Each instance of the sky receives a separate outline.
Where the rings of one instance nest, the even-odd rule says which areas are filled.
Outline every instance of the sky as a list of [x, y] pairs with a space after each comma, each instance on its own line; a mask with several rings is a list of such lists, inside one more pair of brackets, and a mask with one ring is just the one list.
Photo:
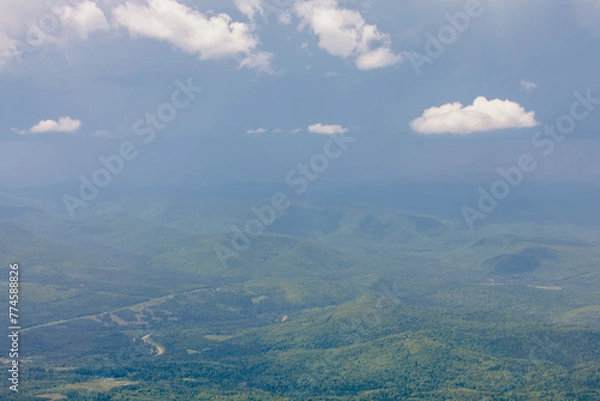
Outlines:
[[0, 187], [22, 187], [93, 180], [97, 169], [111, 170], [111, 177], [95, 176], [99, 182], [187, 187], [238, 182], [281, 182], [303, 162], [317, 170], [324, 181], [365, 182], [394, 179], [413, 181], [493, 183], [499, 169], [526, 168], [522, 155], [531, 155], [527, 180], [543, 182], [586, 182], [600, 184], [599, 135], [600, 125], [600, 0], [547, 1], [533, 0], [197, 0], [0, 0]]

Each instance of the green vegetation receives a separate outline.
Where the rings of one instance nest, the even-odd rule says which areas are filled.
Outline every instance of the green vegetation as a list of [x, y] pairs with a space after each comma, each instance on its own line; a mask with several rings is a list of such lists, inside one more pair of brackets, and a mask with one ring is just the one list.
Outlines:
[[0, 254], [21, 264], [22, 278], [21, 384], [19, 395], [1, 388], [0, 399], [23, 400], [57, 399], [80, 400], [472, 400], [600, 400], [600, 270], [600, 228], [527, 223], [490, 224], [473, 233], [460, 228], [458, 221], [389, 210], [294, 205], [225, 268], [218, 261], [213, 246], [227, 243], [231, 237], [214, 216], [251, 217], [245, 204], [198, 201], [195, 213], [192, 200], [130, 199], [115, 207], [95, 210], [82, 222], [67, 221], [47, 205], [30, 199], [4, 196], [1, 206]]

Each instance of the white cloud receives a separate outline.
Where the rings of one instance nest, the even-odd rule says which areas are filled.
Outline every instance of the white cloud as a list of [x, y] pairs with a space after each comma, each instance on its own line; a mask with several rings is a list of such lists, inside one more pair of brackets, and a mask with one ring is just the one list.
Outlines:
[[522, 79], [521, 84], [522, 88], [528, 91], [530, 91], [536, 88], [537, 88], [537, 84], [523, 80]]
[[11, 126], [11, 131], [12, 131], [21, 135], [26, 135], [28, 132], [28, 130], [24, 129], [19, 129], [12, 127]]
[[234, 0], [235, 6], [253, 22], [257, 14], [266, 19], [271, 14], [276, 14], [277, 16], [278, 23], [286, 25], [291, 23], [292, 16], [289, 9], [295, 0]]
[[263, 15], [264, 11], [262, 5], [262, 0], [234, 0], [236, 7], [245, 15], [250, 19], [253, 20], [256, 14]]
[[402, 61], [402, 57], [393, 53], [389, 48], [380, 47], [380, 48], [368, 52], [360, 55], [357, 59], [356, 62], [357, 67], [361, 70], [368, 70], [378, 68], [382, 68], [395, 65]]
[[32, 127], [27, 131], [13, 129], [13, 131], [17, 132], [21, 134], [32, 133], [36, 134], [37, 133], [58, 132], [65, 133], [74, 133], [79, 129], [81, 125], [81, 121], [67, 116], [59, 118], [58, 121], [52, 120], [42, 120]]
[[319, 47], [323, 49], [332, 55], [355, 60], [357, 68], [364, 70], [387, 67], [402, 62], [402, 57], [393, 53], [390, 48], [391, 44], [390, 36], [379, 31], [376, 26], [367, 24], [361, 14], [357, 11], [339, 8], [336, 0], [310, 0], [297, 2], [294, 7], [296, 13], [301, 19], [300, 30], [308, 25], [319, 38]]
[[422, 116], [412, 121], [410, 125], [414, 131], [424, 134], [438, 134], [449, 133], [463, 135], [479, 132], [499, 129], [532, 127], [538, 124], [535, 118], [535, 112], [526, 112], [524, 108], [517, 103], [507, 100], [494, 99], [490, 100], [484, 97], [477, 97], [472, 105], [464, 106], [458, 102], [445, 104], [439, 107], [433, 107], [425, 110]]
[[283, 25], [287, 25], [291, 23], [292, 19], [292, 14], [288, 11], [283, 11], [278, 14], [278, 23]]
[[109, 25], [104, 14], [97, 5], [96, 3], [87, 0], [82, 2], [81, 2], [72, 7], [67, 5], [56, 8], [55, 11], [59, 16], [63, 27], [75, 31], [81, 39], [87, 39], [90, 33], [98, 30], [103, 31], [109, 31]]
[[256, 129], [252, 129], [247, 131], [246, 133], [249, 134], [259, 134], [266, 133], [267, 131], [267, 130], [263, 128], [260, 128]]
[[16, 49], [13, 40], [4, 32], [0, 31], [0, 70], [14, 57]]
[[4, 31], [10, 35], [19, 36], [23, 35], [31, 25], [33, 23], [40, 19], [41, 16], [48, 17], [48, 14], [51, 14], [44, 0], [13, 1], [7, 0], [0, 0], [0, 25]]
[[[301, 128], [297, 128], [289, 130], [290, 129], [275, 128], [271, 130], [271, 133], [275, 134], [294, 133], [298, 133], [304, 130]], [[255, 129], [251, 129], [247, 131], [246, 130], [246, 134], [263, 134], [269, 132], [267, 129], [260, 127], [262, 128]], [[325, 130], [329, 127], [339, 127], [336, 129], [341, 129], [346, 131], [340, 131], [340, 133], [343, 132], [347, 132], [347, 129], [343, 128], [339, 126], [322, 126], [319, 124], [316, 125], [323, 127]], [[327, 132], [319, 132], [322, 133], [329, 133]], [[339, 133], [337, 132], [330, 132], [333, 133]]]
[[3, 29], [0, 33], [0, 68], [21, 57], [21, 54], [43, 49], [41, 47], [52, 44], [63, 46], [74, 40], [86, 40], [90, 33], [99, 30], [108, 31], [110, 27], [103, 12], [94, 1], [88, 0], [69, 1], [65, 0], [31, 0], [19, 2], [0, 0], [0, 25]]
[[262, 72], [270, 74], [276, 74], [272, 67], [271, 61], [274, 55], [268, 52], [255, 52], [257, 53], [252, 53], [245, 57], [240, 61], [239, 68], [244, 68], [253, 69]]
[[325, 125], [318, 123], [319, 124], [310, 125], [307, 130], [311, 133], [324, 134], [331, 135], [345, 133], [349, 131], [349, 129], [344, 127], [340, 125]]
[[145, 37], [165, 41], [191, 54], [197, 54], [200, 60], [219, 59], [230, 57], [242, 57], [240, 67], [255, 68], [265, 71], [272, 55], [268, 53], [254, 53], [259, 43], [258, 38], [253, 34], [251, 26], [245, 23], [233, 21], [229, 15], [222, 13], [211, 16], [206, 15], [174, 0], [148, 0], [146, 4], [128, 1], [123, 5], [117, 6], [113, 11], [114, 21], [119, 26], [125, 27], [132, 36]]

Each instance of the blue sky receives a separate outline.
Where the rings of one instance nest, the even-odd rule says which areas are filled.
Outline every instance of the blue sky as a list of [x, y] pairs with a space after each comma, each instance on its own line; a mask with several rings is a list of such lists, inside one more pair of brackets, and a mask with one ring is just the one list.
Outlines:
[[[531, 143], [537, 132], [568, 113], [576, 100], [575, 92], [600, 100], [598, 68], [600, 61], [600, 4], [597, 0], [554, 1], [356, 0], [245, 0], [197, 1], [153, 0], [60, 0], [19, 2], [0, 0], [0, 186], [46, 185], [59, 182], [76, 183], [80, 175], [88, 175], [101, 166], [98, 157], [114, 154], [125, 141], [135, 144], [138, 154], [112, 182], [188, 186], [203, 183], [281, 181], [290, 169], [320, 151], [333, 134], [357, 138], [340, 159], [334, 160], [324, 175], [324, 180], [358, 182], [395, 178], [420, 181], [486, 182], [500, 168], [515, 164], [522, 152], [537, 152], [539, 165], [530, 178], [545, 182], [581, 181], [598, 183], [600, 106], [592, 101], [593, 108], [546, 157]], [[171, 103], [177, 81], [202, 88], [147, 145], [134, 131], [135, 122]], [[416, 69], [414, 60], [429, 60]]]

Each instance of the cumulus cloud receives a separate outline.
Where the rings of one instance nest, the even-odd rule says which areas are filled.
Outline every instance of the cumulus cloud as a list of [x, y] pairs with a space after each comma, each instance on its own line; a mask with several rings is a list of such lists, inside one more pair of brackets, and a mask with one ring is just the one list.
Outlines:
[[268, 52], [255, 52], [257, 53], [252, 53], [245, 57], [240, 61], [239, 68], [246, 68], [251, 69], [270, 74], [275, 74], [275, 70], [273, 69], [271, 61], [274, 55]]
[[283, 25], [287, 25], [291, 23], [292, 19], [292, 14], [288, 11], [281, 11], [278, 16], [278, 23]]
[[59, 17], [63, 28], [76, 32], [81, 39], [87, 39], [90, 33], [96, 31], [109, 31], [109, 25], [103, 12], [93, 1], [88, 0], [78, 3], [74, 6], [65, 5], [61, 7], [57, 7], [55, 11]]
[[345, 133], [349, 131], [349, 129], [340, 125], [325, 125], [318, 123], [319, 124], [310, 125], [307, 130], [311, 133], [322, 134], [332, 135]]
[[93, 0], [65, 1], [53, 1], [31, 0], [20, 2], [0, 1], [0, 25], [2, 29], [0, 33], [0, 68], [21, 58], [23, 53], [35, 51], [47, 45], [66, 45], [73, 41], [87, 39], [90, 33], [97, 31], [108, 31], [110, 27], [104, 13]]
[[528, 91], [530, 91], [536, 88], [537, 88], [537, 84], [523, 80], [522, 79], [521, 84], [522, 88]]
[[16, 130], [14, 129], [12, 130], [21, 134], [28, 134], [26, 133], [38, 134], [51, 132], [72, 133], [76, 132], [81, 126], [81, 121], [67, 116], [59, 118], [58, 121], [52, 120], [42, 120], [28, 130]]
[[458, 102], [445, 104], [439, 107], [432, 107], [424, 111], [423, 115], [410, 123], [411, 128], [416, 132], [423, 134], [439, 134], [448, 133], [462, 135], [499, 129], [532, 127], [538, 124], [535, 118], [535, 112], [526, 112], [524, 108], [517, 103], [507, 100], [494, 99], [490, 100], [484, 97], [477, 97], [472, 105], [464, 106]]
[[319, 47], [323, 49], [332, 55], [350, 59], [354, 59], [357, 68], [361, 70], [368, 70], [387, 67], [403, 62], [401, 55], [392, 53], [391, 47], [391, 39], [389, 35], [379, 31], [376, 26], [367, 24], [362, 16], [358, 11], [340, 8], [336, 0], [310, 0], [297, 2], [294, 6], [294, 10], [301, 20], [299, 28], [303, 29], [308, 26], [319, 39]]
[[[270, 66], [273, 55], [269, 53], [256, 51], [260, 41], [253, 30], [256, 26], [252, 23], [235, 22], [228, 14], [204, 14], [175, 0], [48, 0], [29, 0], [18, 3], [0, 0], [0, 68], [16, 58], [19, 53], [18, 43], [29, 52], [50, 44], [58, 45], [64, 47], [74, 41], [87, 40], [92, 33], [122, 28], [126, 29], [132, 37], [146, 37], [166, 42], [188, 53], [197, 55], [200, 60], [219, 59], [230, 57], [236, 58], [240, 63], [240, 68], [249, 68], [268, 73], [274, 73]], [[235, 0], [238, 7], [249, 17], [262, 13], [262, 0]], [[43, 19], [46, 27], [38, 26]], [[27, 37], [27, 44], [20, 43], [23, 39]], [[107, 16], [111, 17], [110, 24]]]
[[[23, 35], [31, 25], [39, 19], [43, 15], [47, 17], [49, 10], [44, 0], [13, 1], [5, 0], [0, 0], [0, 25], [5, 32], [11, 35]], [[49, 2], [49, 4], [53, 4], [55, 2]]]
[[234, 0], [235, 5], [240, 11], [250, 19], [253, 20], [256, 14], [263, 15], [264, 11], [262, 5], [262, 0]]
[[12, 39], [4, 32], [0, 32], [0, 69], [6, 65], [13, 57], [15, 55], [16, 47]]
[[356, 63], [357, 67], [361, 70], [367, 70], [386, 67], [394, 65], [400, 63], [402, 60], [401, 56], [394, 54], [389, 48], [382, 47], [362, 54], [356, 59]]
[[248, 134], [259, 134], [266, 133], [267, 131], [267, 130], [263, 128], [259, 128], [257, 129], [252, 129], [245, 132]]
[[289, 9], [294, 0], [247, 0], [234, 0], [234, 2], [239, 11], [248, 17], [253, 22], [257, 14], [264, 18], [268, 17], [271, 14], [275, 13], [277, 16], [278, 23], [286, 25], [291, 23], [292, 16]]
[[200, 60], [221, 59], [229, 57], [242, 57], [240, 67], [255, 68], [265, 71], [271, 57], [270, 53], [254, 53], [260, 41], [252, 32], [252, 28], [249, 24], [233, 21], [229, 15], [224, 13], [209, 16], [174, 0], [149, 0], [144, 4], [131, 1], [127, 1], [113, 10], [114, 23], [118, 26], [125, 27], [132, 36], [152, 38], [170, 43], [175, 46], [190, 54], [197, 54]]

